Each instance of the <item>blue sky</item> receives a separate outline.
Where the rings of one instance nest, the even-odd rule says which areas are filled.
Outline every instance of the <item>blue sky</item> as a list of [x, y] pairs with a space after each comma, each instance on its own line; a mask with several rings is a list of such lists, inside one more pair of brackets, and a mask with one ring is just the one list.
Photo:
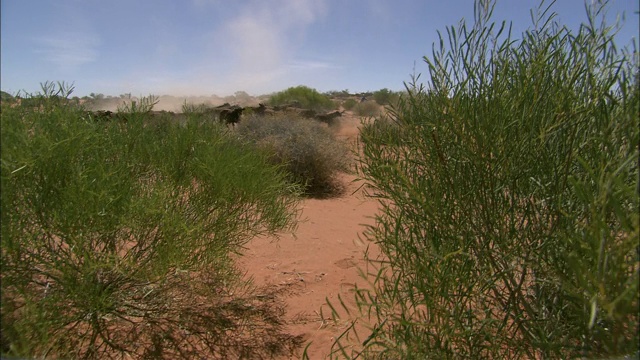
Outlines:
[[[422, 57], [431, 53], [432, 44], [438, 40], [437, 31], [445, 32], [447, 26], [458, 24], [464, 17], [470, 24], [473, 20], [473, 0], [1, 0], [1, 89], [14, 94], [19, 91], [36, 92], [43, 81], [63, 81], [75, 84], [75, 95], [82, 96], [92, 92], [115, 96], [124, 93], [186, 96], [191, 95], [230, 95], [238, 91], [245, 91], [252, 95], [262, 95], [299, 85], [306, 85], [322, 92], [348, 89], [352, 92], [383, 89], [401, 90], [413, 71], [427, 73]], [[619, 47], [638, 42], [638, 0], [612, 0], [609, 7], [609, 21], [614, 22], [617, 15], [626, 17], [617, 39]], [[539, 1], [521, 0], [497, 0], [493, 19], [512, 21], [517, 35], [531, 24], [529, 9], [536, 7]], [[583, 0], [558, 0], [552, 9], [558, 13], [560, 22], [575, 30], [586, 18]]]

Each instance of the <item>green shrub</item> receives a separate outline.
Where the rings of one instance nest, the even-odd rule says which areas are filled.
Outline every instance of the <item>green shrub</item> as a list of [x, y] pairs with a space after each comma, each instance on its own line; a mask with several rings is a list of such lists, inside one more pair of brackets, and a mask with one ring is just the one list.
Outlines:
[[335, 103], [326, 95], [321, 94], [317, 90], [304, 86], [299, 86], [295, 87], [292, 87], [271, 96], [268, 103], [273, 106], [293, 105], [300, 108], [310, 109], [320, 112], [332, 110], [336, 108]]
[[0, 91], [0, 102], [5, 102], [10, 103], [14, 101], [15, 101], [15, 97], [10, 94], [4, 91]]
[[383, 89], [373, 92], [373, 97], [376, 102], [380, 105], [385, 106], [392, 105], [396, 105], [400, 97], [400, 94], [392, 91], [384, 87]]
[[358, 103], [355, 99], [350, 98], [350, 99], [345, 100], [342, 104], [342, 106], [345, 110], [349, 110], [349, 111], [354, 109]]
[[342, 189], [336, 175], [341, 171], [347, 171], [349, 167], [349, 152], [347, 146], [336, 139], [331, 131], [317, 121], [289, 115], [269, 116], [259, 116], [253, 115], [240, 122], [237, 128], [238, 133], [245, 139], [254, 143], [271, 155], [273, 162], [283, 165], [290, 175], [290, 180], [303, 186], [309, 196], [324, 197], [338, 194]]
[[19, 91], [15, 98], [19, 98], [22, 107], [47, 111], [53, 107], [62, 106], [69, 106], [76, 102], [70, 100], [69, 96], [74, 90], [74, 85], [63, 82], [58, 82], [56, 83], [49, 81], [41, 83], [41, 93], [31, 94], [20, 92]]
[[[611, 29], [597, 20], [605, 5], [588, 6], [588, 21], [576, 33], [557, 23], [549, 11], [541, 11], [534, 30], [526, 31], [518, 42], [506, 30], [509, 26], [489, 23], [493, 5], [478, 1], [475, 26], [450, 27], [431, 57], [425, 57], [431, 77], [426, 89], [414, 79], [407, 87], [409, 95], [401, 100], [393, 116], [401, 131], [389, 132], [389, 127], [374, 123], [363, 127], [360, 171], [370, 187], [369, 194], [380, 199], [382, 211], [365, 235], [380, 246], [384, 254], [383, 261], [370, 261], [374, 276], [373, 291], [357, 290], [356, 299], [372, 327], [371, 336], [364, 341], [364, 357], [392, 359], [457, 358], [598, 358], [634, 354], [638, 351], [639, 211], [639, 75], [637, 58], [625, 51], [616, 51]], [[345, 343], [337, 342], [335, 351], [351, 358]]]
[[200, 114], [204, 113], [210, 109], [210, 107], [203, 103], [198, 104], [190, 103], [189, 103], [185, 100], [181, 107], [182, 114], [183, 113], [187, 115]]
[[256, 298], [232, 260], [253, 235], [274, 233], [294, 227], [297, 189], [286, 182], [284, 172], [268, 163], [265, 156], [229, 136], [215, 123], [190, 120], [183, 125], [165, 120], [151, 126], [143, 111], [129, 117], [129, 122], [96, 122], [86, 117], [84, 110], [61, 104], [36, 110], [23, 106], [2, 108], [1, 124], [1, 193], [2, 355], [37, 358], [252, 358], [269, 357], [291, 350], [301, 340], [283, 333], [273, 303]]

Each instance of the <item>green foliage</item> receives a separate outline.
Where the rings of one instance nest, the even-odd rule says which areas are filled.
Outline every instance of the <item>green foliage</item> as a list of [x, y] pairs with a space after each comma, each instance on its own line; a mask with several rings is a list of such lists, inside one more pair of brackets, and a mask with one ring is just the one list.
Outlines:
[[186, 99], [181, 107], [182, 113], [183, 113], [187, 115], [198, 115], [206, 113], [208, 111], [210, 111], [211, 107], [203, 103], [197, 104], [191, 103], [187, 103]]
[[335, 103], [326, 95], [321, 94], [317, 90], [304, 86], [299, 86], [295, 87], [292, 87], [271, 96], [268, 103], [273, 106], [294, 105], [297, 107], [314, 110], [319, 112], [332, 110], [336, 108]]
[[300, 184], [304, 187], [306, 194], [317, 197], [324, 197], [338, 194], [343, 189], [336, 178], [337, 172], [349, 170], [349, 152], [346, 145], [337, 140], [331, 131], [316, 121], [290, 115], [268, 116], [263, 117], [252, 115], [238, 124], [237, 131], [242, 137], [254, 143], [270, 154], [274, 163], [283, 165], [290, 175], [290, 179], [293, 183]]
[[350, 99], [345, 100], [342, 104], [342, 106], [345, 110], [349, 110], [349, 111], [354, 109], [358, 103], [355, 99], [350, 98]]
[[0, 91], [0, 102], [11, 102], [15, 100], [15, 98], [10, 94], [4, 91]]
[[59, 82], [55, 83], [50, 81], [45, 82], [40, 84], [42, 91], [36, 94], [18, 93], [16, 97], [21, 98], [21, 106], [29, 108], [38, 108], [47, 111], [54, 107], [61, 106], [69, 106], [75, 102], [69, 100], [69, 96], [75, 89], [74, 85], [63, 82]]
[[117, 112], [116, 117], [126, 121], [137, 122], [143, 122], [148, 120], [153, 109], [153, 108], [159, 101], [157, 97], [153, 95], [149, 95], [148, 97], [143, 97], [138, 100], [124, 101], [117, 108]]
[[[588, 7], [588, 21], [575, 33], [557, 23], [547, 9], [541, 9], [535, 28], [524, 33], [521, 40], [512, 39], [507, 26], [489, 23], [493, 4], [476, 2], [476, 23], [471, 29], [465, 24], [449, 28], [430, 58], [425, 58], [430, 74], [429, 88], [422, 87], [415, 76], [391, 117], [397, 126], [374, 122], [363, 127], [360, 171], [369, 184], [369, 194], [380, 199], [382, 211], [365, 235], [380, 246], [385, 256], [382, 261], [371, 260], [374, 278], [373, 291], [357, 290], [356, 300], [364, 314], [370, 314], [371, 336], [364, 341], [364, 357], [394, 359], [455, 358], [597, 358], [636, 354], [639, 341], [638, 287], [639, 275], [639, 142], [638, 113], [640, 104], [638, 62], [629, 52], [616, 50], [612, 35], [615, 30], [596, 20], [606, 3]], [[336, 353], [351, 358], [347, 346], [338, 342]]]
[[394, 92], [384, 87], [383, 89], [373, 92], [373, 97], [376, 102], [380, 105], [386, 106], [391, 105], [396, 105], [400, 97], [400, 93]]
[[[86, 119], [82, 109], [62, 104], [49, 105], [44, 94], [41, 108], [3, 106], [1, 121], [1, 194], [2, 355], [34, 358], [194, 358], [254, 358], [269, 357], [289, 351], [301, 341], [283, 333], [272, 303], [256, 298], [235, 266], [233, 258], [254, 235], [274, 233], [294, 227], [298, 190], [286, 182], [285, 174], [252, 148], [228, 136], [218, 124], [191, 120], [182, 125], [168, 120], [149, 125], [150, 121], [96, 122]], [[147, 109], [140, 102], [135, 113]]]
[[159, 101], [157, 96], [151, 95], [147, 97], [142, 97], [139, 101], [134, 100], [127, 102], [123, 102], [117, 109], [118, 112], [128, 113], [133, 114], [147, 114], [151, 112], [153, 108]]

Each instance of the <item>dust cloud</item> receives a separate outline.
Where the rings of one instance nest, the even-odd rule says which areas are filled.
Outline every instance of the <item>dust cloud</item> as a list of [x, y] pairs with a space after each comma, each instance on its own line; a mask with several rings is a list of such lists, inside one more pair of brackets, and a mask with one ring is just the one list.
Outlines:
[[[178, 113], [182, 113], [182, 108], [185, 103], [191, 105], [203, 105], [213, 107], [228, 103], [232, 105], [247, 106], [257, 106], [260, 102], [264, 102], [268, 99], [269, 95], [256, 96], [252, 96], [243, 91], [239, 91], [233, 95], [222, 97], [216, 95], [206, 96], [177, 96], [165, 95], [156, 97], [157, 103], [153, 108], [154, 111], [168, 111]], [[88, 110], [97, 111], [102, 110], [116, 112], [120, 108], [134, 101], [140, 101], [140, 97], [103, 97], [103, 98], [85, 100], [84, 105]]]

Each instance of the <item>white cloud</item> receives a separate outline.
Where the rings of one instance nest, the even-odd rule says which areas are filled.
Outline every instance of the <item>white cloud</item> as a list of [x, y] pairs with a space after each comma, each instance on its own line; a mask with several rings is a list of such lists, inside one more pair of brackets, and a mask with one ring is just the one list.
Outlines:
[[35, 51], [44, 55], [45, 59], [53, 63], [63, 69], [74, 68], [95, 61], [98, 56], [99, 37], [87, 33], [71, 32], [61, 32], [54, 35], [45, 36], [35, 40], [41, 47]]
[[[156, 69], [144, 68], [129, 73], [121, 86], [125, 88], [136, 85], [143, 93], [170, 94], [208, 94], [227, 95], [242, 90], [255, 95], [268, 93], [299, 84], [301, 78], [310, 74], [323, 73], [336, 67], [323, 59], [316, 59], [312, 56], [305, 56], [301, 59], [296, 53], [305, 37], [306, 30], [326, 15], [325, 0], [276, 0], [270, 1], [248, 0], [231, 10], [225, 2], [217, 0], [192, 0], [192, 5], [205, 14], [216, 11], [216, 18], [225, 19], [221, 22], [212, 22], [213, 28], [206, 32], [198, 35], [197, 41], [202, 52], [194, 54], [180, 71], [170, 71], [163, 69], [162, 77], [155, 74]], [[164, 43], [155, 49], [158, 56], [175, 56], [180, 46], [174, 46], [163, 37]], [[146, 84], [145, 89], [140, 89], [140, 84]]]
[[341, 68], [332, 63], [328, 62], [308, 60], [294, 60], [289, 62], [288, 66], [290, 69], [303, 71], [308, 70], [334, 69]]
[[286, 50], [286, 43], [279, 28], [267, 18], [260, 18], [245, 15], [231, 21], [226, 28], [226, 38], [228, 38], [229, 53], [236, 67], [246, 71], [256, 71], [267, 70], [279, 64]]
[[291, 70], [302, 71], [315, 71], [328, 68], [327, 64], [291, 60], [296, 58], [296, 51], [304, 39], [306, 30], [326, 14], [326, 0], [284, 0], [264, 1], [250, 0], [235, 14], [230, 14], [227, 21], [222, 24], [209, 36], [210, 44], [208, 53], [201, 66], [208, 71], [198, 75], [198, 81], [209, 81], [216, 88], [254, 91], [262, 91], [291, 81]]
[[326, 5], [324, 1], [312, 0], [280, 0], [276, 6], [270, 7], [274, 12], [274, 14], [280, 23], [285, 27], [290, 26], [302, 25], [303, 26], [308, 25], [316, 21], [320, 17], [324, 16], [326, 13]]

